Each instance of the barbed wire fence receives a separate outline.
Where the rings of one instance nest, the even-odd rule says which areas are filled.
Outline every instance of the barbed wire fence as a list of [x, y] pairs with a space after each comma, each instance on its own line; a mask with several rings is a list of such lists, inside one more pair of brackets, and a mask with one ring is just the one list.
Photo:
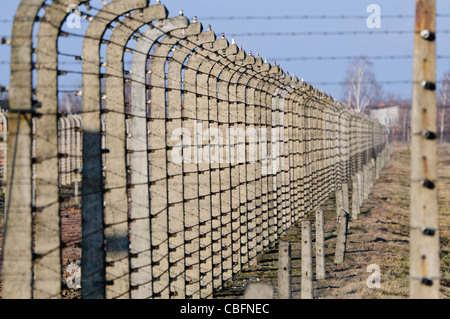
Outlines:
[[[66, 251], [71, 250], [81, 257], [81, 290], [83, 298], [210, 298], [218, 287], [244, 268], [255, 264], [257, 255], [277, 240], [282, 233], [336, 192], [351, 196], [354, 210], [358, 209], [390, 155], [384, 128], [364, 115], [357, 113], [305, 82], [230, 42], [223, 35], [218, 37], [209, 27], [205, 30], [195, 17], [190, 21], [181, 13], [169, 18], [167, 8], [158, 2], [151, 6], [147, 0], [115, 0], [98, 9], [81, 0], [22, 0], [13, 25], [11, 65], [10, 104], [7, 120], [8, 127], [7, 168], [5, 220], [5, 238], [2, 255], [3, 298], [61, 298], [65, 284], [62, 278], [67, 266]], [[67, 236], [61, 212], [81, 206], [80, 238]], [[61, 93], [76, 95], [82, 100], [81, 114], [74, 115], [59, 111]], [[57, 45], [61, 37], [70, 39], [81, 38], [80, 54], [64, 52]], [[85, 19], [90, 24], [83, 34], [66, 30], [68, 19]], [[60, 79], [71, 74], [82, 77], [81, 91], [60, 85]], [[78, 69], [61, 68], [72, 62]]]

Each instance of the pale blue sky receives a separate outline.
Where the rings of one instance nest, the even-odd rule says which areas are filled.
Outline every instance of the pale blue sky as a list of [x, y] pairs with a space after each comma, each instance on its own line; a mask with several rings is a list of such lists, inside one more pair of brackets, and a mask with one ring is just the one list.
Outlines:
[[[190, 18], [196, 15], [205, 27], [210, 23], [217, 34], [225, 33], [225, 35], [250, 32], [292, 32], [373, 31], [380, 34], [369, 35], [365, 34], [359, 35], [268, 36], [236, 37], [236, 43], [242, 45], [245, 50], [260, 54], [264, 58], [269, 58], [269, 62], [274, 62], [275, 57], [285, 72], [293, 73], [337, 98], [341, 97], [342, 90], [339, 85], [322, 83], [344, 81], [348, 60], [334, 60], [284, 61], [282, 58], [322, 56], [349, 56], [358, 55], [375, 56], [398, 55], [413, 55], [413, 34], [382, 34], [387, 31], [402, 31], [413, 30], [414, 18], [388, 19], [387, 16], [398, 15], [414, 15], [414, 0], [318, 0], [314, 1], [306, 0], [229, 0], [225, 1], [209, 0], [162, 0], [168, 9], [170, 17], [178, 15], [179, 9], [183, 9], [186, 16]], [[365, 19], [312, 19], [300, 20], [296, 19], [250, 20], [211, 20], [206, 17], [251, 16], [354, 15], [359, 16], [370, 16], [366, 11], [368, 4], [378, 4], [381, 8], [381, 29], [368, 29]], [[381, 82], [394, 81], [411, 81], [412, 73], [412, 59], [407, 59], [373, 60], [377, 79]], [[0, 23], [0, 36], [10, 36], [12, 20], [20, 0], [1, 0]], [[9, 82], [9, 46], [0, 46], [0, 85], [6, 86]], [[437, 14], [448, 14], [449, 17], [438, 17], [438, 30], [450, 30], [450, 7], [450, 1], [438, 0]], [[450, 33], [437, 34], [438, 55], [450, 56]], [[401, 93], [405, 98], [411, 96], [412, 84], [383, 84], [385, 91]], [[438, 64], [438, 77], [450, 68], [450, 59], [439, 59]], [[101, 0], [95, 0], [91, 2], [101, 7]]]

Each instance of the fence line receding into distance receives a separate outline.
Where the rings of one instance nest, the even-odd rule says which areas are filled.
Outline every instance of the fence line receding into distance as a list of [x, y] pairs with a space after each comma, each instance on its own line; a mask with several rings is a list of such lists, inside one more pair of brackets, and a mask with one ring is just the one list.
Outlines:
[[[69, 248], [81, 251], [81, 286], [83, 298], [210, 298], [213, 291], [245, 267], [255, 265], [257, 254], [276, 241], [282, 233], [335, 192], [343, 190], [343, 209], [348, 209], [348, 185], [352, 185], [352, 209], [356, 211], [368, 194], [368, 185], [373, 183], [388, 158], [384, 127], [281, 69], [242, 49], [198, 22], [182, 16], [168, 17], [168, 10], [160, 3], [150, 5], [148, 0], [113, 0], [91, 16], [88, 0], [22, 0], [16, 15], [12, 38], [10, 105], [8, 116], [8, 145], [6, 227], [2, 272], [3, 298], [60, 298], [62, 293], [63, 250]], [[82, 45], [74, 59], [82, 61], [82, 90], [72, 93], [82, 99], [82, 114], [74, 115], [59, 112], [60, 79], [72, 71], [62, 71], [58, 63], [61, 58], [57, 41], [74, 35], [62, 29], [68, 20], [78, 18], [87, 25]], [[67, 205], [64, 200], [67, 191], [77, 195], [80, 184], [81, 224], [81, 243], [62, 242], [61, 216]], [[132, 55], [132, 67], [125, 65], [124, 55]], [[33, 42], [33, 29], [36, 25], [38, 40]]]

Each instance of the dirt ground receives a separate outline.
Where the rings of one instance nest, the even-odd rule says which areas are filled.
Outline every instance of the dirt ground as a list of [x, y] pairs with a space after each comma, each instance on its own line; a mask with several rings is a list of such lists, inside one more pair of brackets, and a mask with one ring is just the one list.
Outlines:
[[[314, 282], [314, 296], [318, 299], [377, 299], [407, 298], [409, 291], [409, 219], [409, 180], [410, 176], [409, 159], [409, 152], [406, 146], [396, 145], [394, 156], [382, 172], [369, 197], [362, 207], [358, 220], [350, 220], [345, 261], [342, 265], [333, 265], [336, 237], [336, 217], [334, 198], [330, 198], [323, 206], [325, 214], [325, 246], [327, 279]], [[450, 144], [440, 146], [439, 172], [441, 267], [441, 298], [450, 299]], [[258, 265], [243, 271], [226, 283], [223, 289], [215, 292], [215, 298], [242, 298], [247, 282], [267, 282], [274, 286], [276, 299], [278, 248], [275, 244], [258, 257]], [[62, 213], [63, 243], [68, 243], [63, 252], [63, 270], [70, 263], [80, 258], [80, 231], [81, 221], [80, 210], [75, 206], [67, 204]], [[290, 242], [292, 246], [292, 278], [293, 298], [300, 299], [301, 287], [301, 227], [300, 221], [282, 236], [281, 240]], [[381, 272], [381, 289], [371, 289], [367, 287], [366, 282], [371, 273], [366, 271], [371, 264], [379, 265]], [[64, 290], [64, 298], [79, 298], [81, 291]], [[3, 226], [0, 221], [0, 254], [3, 241]], [[0, 298], [2, 285], [0, 280]], [[65, 272], [63, 279], [67, 277]]]
[[[409, 292], [409, 224], [410, 182], [409, 151], [406, 146], [396, 145], [393, 157], [382, 172], [369, 197], [361, 208], [361, 213], [357, 220], [350, 220], [345, 259], [344, 264], [334, 265], [334, 253], [336, 238], [336, 217], [334, 198], [330, 198], [323, 206], [325, 213], [325, 224], [326, 280], [314, 280], [314, 299], [389, 299], [408, 298]], [[441, 298], [450, 299], [450, 164], [450, 144], [439, 147], [440, 158], [439, 165], [440, 235], [441, 261]], [[247, 282], [263, 282], [272, 284], [277, 298], [277, 268], [278, 248], [276, 244], [259, 257], [258, 265], [243, 271], [225, 285], [224, 289], [215, 293], [215, 298], [242, 298]], [[300, 298], [301, 290], [301, 220], [280, 238], [291, 243], [292, 255], [292, 286], [294, 299]], [[366, 281], [372, 273], [368, 265], [378, 265], [381, 272], [381, 288], [368, 288]], [[313, 242], [314, 240], [314, 223], [313, 225]]]

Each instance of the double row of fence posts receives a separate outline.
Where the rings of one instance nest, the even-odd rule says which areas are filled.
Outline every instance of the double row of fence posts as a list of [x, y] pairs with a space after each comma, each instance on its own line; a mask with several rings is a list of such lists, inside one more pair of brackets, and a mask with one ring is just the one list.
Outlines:
[[[314, 218], [304, 218], [301, 222], [301, 289], [300, 299], [314, 299], [314, 281], [326, 280], [325, 242], [324, 227], [326, 221], [324, 217], [324, 208], [319, 206], [314, 209], [315, 214]], [[363, 184], [356, 184], [352, 189], [351, 196], [348, 195], [348, 189], [344, 186], [336, 192], [335, 208], [338, 216], [336, 230], [336, 241], [334, 249], [334, 264], [343, 264], [345, 260], [346, 247], [348, 231], [351, 220], [356, 220], [358, 216], [361, 206], [368, 197], [373, 186], [379, 177], [380, 170], [390, 158], [394, 149], [390, 146], [381, 157], [380, 168], [370, 165], [366, 171], [366, 175]], [[291, 275], [292, 269], [292, 246], [290, 242], [282, 241], [278, 245], [278, 268], [277, 293], [275, 293], [273, 285], [261, 283], [250, 283], [246, 286], [246, 290], [244, 296], [245, 299], [270, 299], [276, 297], [279, 299], [292, 299], [292, 292], [293, 280]], [[354, 214], [349, 214], [350, 208], [348, 203], [350, 199], [352, 203]], [[315, 224], [315, 239], [313, 242], [312, 230], [312, 224]], [[315, 256], [313, 249], [313, 243], [315, 244]], [[327, 222], [335, 222], [333, 219]], [[315, 262], [315, 273], [314, 270], [314, 260]]]
[[[169, 18], [168, 10], [160, 2], [150, 5], [149, 0], [115, 0], [98, 9], [95, 17], [88, 12], [91, 5], [83, 0], [23, 0], [16, 13], [11, 42], [11, 76], [8, 130], [7, 219], [2, 272], [3, 298], [62, 298], [62, 252], [67, 245], [81, 249], [81, 292], [83, 298], [101, 299], [130, 298], [212, 298], [215, 290], [241, 270], [256, 263], [256, 256], [279, 239], [281, 234], [336, 192], [343, 199], [337, 216], [341, 225], [349, 213], [348, 184], [353, 184], [352, 202], [360, 204], [368, 195], [370, 183], [384, 165], [388, 151], [384, 127], [273, 64], [214, 33], [210, 27], [205, 30], [195, 17], [191, 21], [182, 14]], [[71, 116], [58, 112], [60, 89], [58, 78], [70, 73], [59, 65], [58, 41], [60, 37], [81, 36], [62, 29], [74, 5], [87, 24], [80, 55], [64, 54], [81, 63], [82, 90], [73, 93], [82, 98], [82, 114]], [[81, 195], [74, 201], [81, 206], [81, 242], [62, 243], [61, 213], [64, 209], [62, 191], [67, 187], [76, 189], [81, 183]], [[125, 56], [132, 56], [131, 68], [125, 64]]]

